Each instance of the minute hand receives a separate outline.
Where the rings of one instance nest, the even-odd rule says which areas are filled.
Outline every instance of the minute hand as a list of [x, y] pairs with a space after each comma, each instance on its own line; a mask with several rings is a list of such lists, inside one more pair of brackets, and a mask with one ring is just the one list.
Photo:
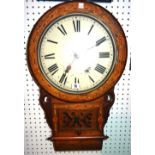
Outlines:
[[96, 44], [86, 49], [89, 50], [93, 48], [98, 46], [105, 41], [106, 41], [106, 37], [104, 37], [100, 38], [100, 39], [96, 41]]

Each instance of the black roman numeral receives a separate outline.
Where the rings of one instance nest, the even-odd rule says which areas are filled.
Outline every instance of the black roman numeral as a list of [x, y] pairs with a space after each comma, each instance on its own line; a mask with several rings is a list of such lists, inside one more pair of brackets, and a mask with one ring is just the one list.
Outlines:
[[54, 64], [48, 68], [49, 72], [52, 73], [53, 76], [58, 70], [58, 68], [57, 64]]
[[60, 27], [57, 27], [60, 32], [64, 35], [67, 35], [67, 33], [63, 25], [61, 23]]
[[76, 78], [75, 76], [74, 83], [76, 83], [74, 84], [79, 83], [79, 78]]
[[99, 64], [97, 64], [97, 67], [96, 65], [95, 70], [102, 74], [103, 74], [106, 69], [105, 67]]
[[43, 57], [46, 59], [55, 59], [55, 53], [50, 53], [52, 54], [48, 54]]
[[56, 44], [58, 44], [58, 42], [51, 40], [46, 40], [49, 42]]
[[68, 77], [67, 76], [64, 80], [64, 85], [65, 85]]
[[94, 83], [95, 82], [93, 78], [89, 75], [88, 74], [89, 79]]
[[80, 20], [74, 20], [76, 21], [73, 20], [74, 31], [76, 32], [80, 32]]
[[109, 58], [110, 54], [109, 52], [99, 52], [99, 58]]
[[77, 88], [78, 89], [79, 88], [79, 84], [80, 82], [79, 78], [74, 77], [76, 78], [74, 78], [73, 88]]
[[66, 73], [63, 73], [59, 81], [59, 82], [64, 84], [65, 85], [67, 80]]
[[96, 46], [98, 46], [106, 40], [106, 37], [102, 37], [102, 38], [96, 41]]
[[94, 26], [93, 24], [90, 28], [89, 33], [88, 31], [88, 36], [92, 30]]

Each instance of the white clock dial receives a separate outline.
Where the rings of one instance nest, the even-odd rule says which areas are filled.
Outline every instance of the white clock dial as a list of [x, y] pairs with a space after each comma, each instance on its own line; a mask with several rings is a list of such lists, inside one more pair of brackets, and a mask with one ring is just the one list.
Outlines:
[[116, 53], [115, 46], [112, 35], [108, 29], [105, 25], [95, 18], [91, 16], [83, 14], [69, 14], [71, 15], [64, 16], [52, 22], [44, 32], [40, 40], [38, 58], [40, 67], [43, 73], [46, 78], [52, 85], [61, 90], [70, 93], [83, 93], [91, 91], [98, 87], [106, 81], [112, 70], [114, 65]]

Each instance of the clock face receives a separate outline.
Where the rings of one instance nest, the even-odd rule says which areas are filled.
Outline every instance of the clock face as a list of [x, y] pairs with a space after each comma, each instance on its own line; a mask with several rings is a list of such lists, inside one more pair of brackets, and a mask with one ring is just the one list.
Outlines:
[[52, 85], [62, 91], [76, 94], [85, 93], [93, 90], [100, 86], [105, 82], [112, 71], [114, 66], [116, 54], [115, 45], [112, 35], [106, 26], [102, 22], [95, 18], [89, 15], [78, 13], [80, 14], [70, 14], [57, 19], [50, 24], [45, 30], [42, 35], [38, 48], [38, 55], [39, 65], [42, 72], [45, 77], [50, 83]]

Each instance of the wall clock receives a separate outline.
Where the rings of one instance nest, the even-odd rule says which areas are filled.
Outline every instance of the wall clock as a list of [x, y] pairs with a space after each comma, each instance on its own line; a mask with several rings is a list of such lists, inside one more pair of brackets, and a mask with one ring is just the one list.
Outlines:
[[33, 77], [40, 89], [40, 104], [43, 109], [44, 110], [47, 122], [52, 131], [52, 135], [49, 140], [53, 141], [54, 150], [101, 150], [103, 141], [109, 137], [104, 135], [104, 127], [107, 121], [109, 115], [109, 111], [114, 102], [114, 87], [121, 76], [125, 67], [127, 56], [127, 45], [124, 33], [120, 25], [114, 16], [106, 10], [100, 6], [86, 1], [75, 1], [62, 3], [52, 8], [43, 15], [34, 26], [28, 39], [27, 52], [27, 57], [29, 69]]

